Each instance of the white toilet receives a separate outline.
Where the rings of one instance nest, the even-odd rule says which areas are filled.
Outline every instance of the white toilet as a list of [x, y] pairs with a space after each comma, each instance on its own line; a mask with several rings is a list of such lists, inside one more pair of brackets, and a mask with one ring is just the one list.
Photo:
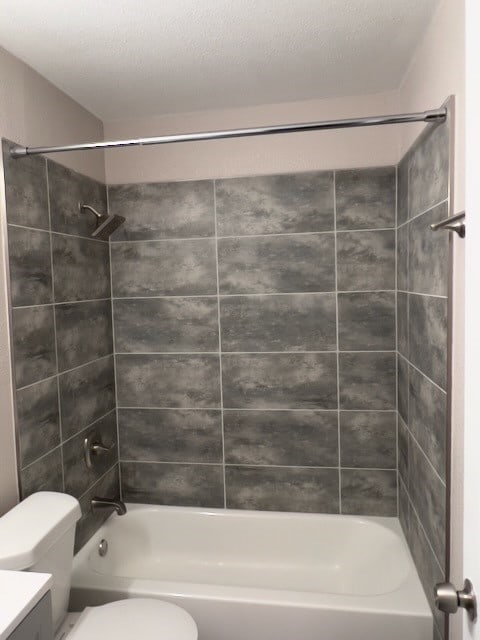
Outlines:
[[[74, 544], [75, 526], [81, 515], [79, 502], [69, 495], [51, 492], [40, 492], [33, 494], [0, 518], [0, 569], [23, 570], [52, 574], [54, 583], [51, 591], [54, 627], [57, 632], [67, 616]], [[194, 620], [186, 611], [175, 605], [155, 599], [133, 598], [94, 607], [87, 607], [80, 615], [65, 640], [103, 640], [110, 638], [117, 640], [129, 640], [140, 637], [144, 640], [197, 640], [198, 632]]]

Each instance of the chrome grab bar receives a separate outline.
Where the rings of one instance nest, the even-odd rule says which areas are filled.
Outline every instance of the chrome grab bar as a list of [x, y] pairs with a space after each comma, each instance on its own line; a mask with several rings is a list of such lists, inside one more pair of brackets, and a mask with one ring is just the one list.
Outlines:
[[457, 233], [461, 238], [465, 238], [465, 223], [463, 222], [465, 219], [465, 210], [453, 216], [446, 218], [440, 222], [430, 225], [430, 228], [435, 231], [440, 230], [444, 230], [453, 231]]

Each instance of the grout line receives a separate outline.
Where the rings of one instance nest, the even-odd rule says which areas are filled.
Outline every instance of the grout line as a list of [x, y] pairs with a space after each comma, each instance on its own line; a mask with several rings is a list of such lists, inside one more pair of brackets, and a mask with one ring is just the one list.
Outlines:
[[[67, 443], [79, 435], [83, 432], [91, 428], [100, 421], [109, 415], [115, 409], [110, 409], [110, 410], [90, 423], [83, 427], [77, 431], [72, 435], [65, 439], [60, 441], [60, 443], [28, 464], [21, 468], [21, 472], [40, 461], [54, 451], [59, 448], [63, 449], [63, 445]], [[62, 465], [63, 463], [63, 450], [62, 453]]]
[[[313, 350], [309, 351], [223, 351], [221, 355], [297, 355], [320, 354], [334, 354], [338, 353], [347, 354], [396, 354], [396, 350], [357, 350], [339, 351], [336, 349], [325, 351], [317, 351]], [[169, 351], [165, 352], [151, 351], [139, 352], [132, 351], [128, 352], [116, 352], [116, 355], [128, 356], [149, 355], [186, 355], [190, 356], [211, 355], [217, 355], [219, 351]]]
[[[107, 241], [100, 240], [96, 238], [92, 238], [91, 236], [83, 236], [76, 234], [61, 232], [50, 229], [41, 229], [12, 223], [8, 223], [8, 226], [21, 229], [37, 231], [38, 232], [47, 233], [65, 237], [81, 239], [99, 243], [106, 244]], [[50, 210], [49, 198], [48, 196], [48, 206]], [[48, 180], [48, 173], [47, 178]]]
[[47, 201], [49, 232], [50, 261], [51, 275], [52, 297], [52, 309], [55, 347], [55, 358], [56, 380], [59, 424], [60, 449], [62, 480], [62, 489], [64, 492], [66, 488], [65, 479], [65, 471], [63, 449], [63, 431], [62, 408], [59, 379], [58, 351], [57, 328], [56, 323], [55, 300], [55, 284], [53, 258], [53, 252], [51, 230], [51, 214], [50, 191], [48, 166], [46, 158], [44, 159], [45, 165]]
[[[58, 306], [76, 304], [91, 303], [105, 301], [110, 300], [110, 298], [99, 298], [97, 299], [78, 300], [70, 301], [54, 302], [32, 305], [24, 305], [12, 306], [12, 309], [27, 309], [32, 308], [54, 306]], [[52, 286], [53, 284], [53, 278], [52, 280]]]
[[[268, 412], [299, 412], [322, 413], [337, 413], [339, 409], [305, 408], [290, 408], [266, 407], [256, 408], [234, 407], [224, 407], [222, 411], [245, 411]], [[220, 411], [222, 407], [187, 407], [179, 406], [175, 407], [167, 406], [119, 406], [119, 410], [157, 410], [180, 411]], [[395, 409], [340, 409], [341, 413], [355, 412], [356, 413], [386, 413], [390, 414], [395, 413]]]
[[224, 508], [227, 508], [226, 468], [225, 461], [225, 439], [224, 418], [223, 383], [222, 352], [221, 322], [220, 299], [219, 265], [218, 250], [218, 227], [217, 214], [216, 191], [216, 181], [213, 180], [214, 223], [215, 227], [215, 249], [216, 271], [217, 301], [218, 342], [219, 375], [220, 393], [221, 436], [222, 440], [222, 460], [223, 484]]
[[434, 474], [441, 483], [443, 487], [446, 487], [446, 483], [444, 479], [440, 475], [433, 465], [429, 457], [422, 447], [413, 433], [410, 428], [409, 425], [405, 424], [407, 430], [409, 435], [415, 444], [418, 449], [426, 460]]
[[398, 200], [399, 196], [398, 187], [398, 163], [395, 169], [395, 333], [396, 357], [396, 369], [395, 382], [396, 394], [395, 398], [396, 408], [395, 426], [396, 444], [396, 458], [397, 480], [397, 517], [399, 517], [399, 484], [398, 479], [399, 457], [399, 442], [398, 419], [398, 361], [398, 279]]
[[77, 500], [81, 500], [84, 497], [102, 481], [115, 467], [117, 465], [120, 467], [119, 461], [116, 461], [113, 465], [94, 482], [90, 487], [77, 498]]
[[[414, 369], [441, 392], [446, 395], [448, 393], [430, 378], [422, 371], [416, 366], [406, 357], [401, 353], [399, 353], [399, 356], [409, 365]], [[409, 317], [409, 313], [407, 312], [407, 313]], [[409, 337], [408, 335], [408, 339], [409, 341]]]
[[410, 505], [411, 510], [414, 514], [424, 535], [428, 545], [439, 568], [443, 574], [445, 573], [439, 560], [434, 549], [430, 539], [419, 516], [416, 508], [413, 502], [409, 492], [407, 490], [407, 495]]
[[342, 485], [341, 462], [341, 443], [340, 408], [340, 375], [339, 368], [340, 364], [339, 349], [339, 316], [338, 293], [338, 271], [337, 248], [337, 213], [336, 190], [336, 170], [333, 173], [333, 188], [334, 228], [334, 264], [335, 286], [336, 325], [336, 380], [337, 402], [337, 436], [338, 458], [338, 494], [339, 514], [342, 514]]
[[[398, 230], [399, 229], [409, 224], [413, 221], [443, 204], [448, 203], [448, 197], [447, 197], [412, 217], [407, 219], [406, 221], [398, 225]], [[409, 193], [409, 183], [406, 191]], [[408, 206], [407, 217], [410, 212]], [[409, 174], [408, 177], [409, 180]]]
[[[399, 289], [398, 292], [401, 293], [408, 295], [413, 295], [423, 297], [435, 298], [440, 299], [448, 299], [448, 296], [439, 295], [435, 294], [431, 294], [419, 292], [415, 292], [406, 290], [403, 290]], [[407, 238], [407, 247], [409, 246], [409, 242]]]
[[[219, 298], [233, 298], [244, 297], [248, 298], [257, 297], [291, 296], [311, 296], [332, 295], [336, 293], [343, 294], [361, 294], [384, 293], [395, 293], [395, 289], [356, 290], [338, 290], [333, 289], [328, 291], [287, 292], [242, 293], [230, 294], [220, 293]], [[139, 300], [174, 299], [183, 298], [187, 299], [194, 298], [209, 298], [216, 299], [218, 294], [180, 294], [178, 295], [153, 295], [149, 296], [145, 295], [129, 296], [114, 296], [112, 300]]]
[[[143, 460], [122, 458], [121, 463], [156, 465], [154, 464], [169, 465], [180, 465], [228, 467], [255, 468], [270, 469], [270, 468], [281, 469], [327, 469], [337, 471], [339, 467], [335, 466], [309, 465], [290, 465], [274, 464], [238, 463], [230, 462], [223, 465], [221, 461], [216, 462], [190, 461], [171, 461]], [[396, 473], [396, 469], [392, 468], [354, 467], [342, 467], [342, 470], [361, 471], [376, 471]]]
[[[116, 422], [117, 444], [117, 454], [118, 470], [119, 484], [118, 489], [121, 501], [123, 498], [122, 475], [120, 461], [120, 447], [121, 449], [118, 412], [118, 396], [117, 373], [116, 343], [115, 336], [115, 320], [113, 300], [113, 280], [112, 257], [112, 242], [109, 238], [109, 261], [110, 283], [110, 298], [112, 326], [112, 339], [113, 361], [114, 380], [115, 392], [115, 410]], [[105, 185], [106, 193], [107, 213], [110, 214], [110, 208], [109, 189], [108, 185]]]
[[29, 384], [22, 387], [17, 388], [17, 391], [21, 391], [27, 389], [36, 385], [37, 384], [51, 380], [56, 377], [59, 377], [82, 368], [100, 361], [113, 356], [113, 352], [108, 354], [100, 357], [77, 366], [66, 370], [59, 373], [34, 382]]
[[304, 236], [332, 235], [339, 233], [390, 232], [395, 231], [395, 227], [381, 227], [377, 228], [343, 229], [337, 231], [335, 228], [326, 230], [305, 232], [295, 232], [273, 233], [236, 235], [227, 235], [221, 236], [216, 234], [211, 236], [174, 237], [166, 238], [150, 238], [131, 240], [113, 240], [112, 245], [135, 244], [173, 242], [205, 241], [218, 240], [245, 240], [259, 238], [291, 237]]
[[[28, 464], [21, 468], [21, 472], [22, 472], [28, 469], [35, 464], [39, 462], [51, 454], [59, 449], [61, 450], [62, 446], [62, 445], [61, 441], [60, 443]], [[62, 480], [63, 478], [63, 457], [62, 459]]]

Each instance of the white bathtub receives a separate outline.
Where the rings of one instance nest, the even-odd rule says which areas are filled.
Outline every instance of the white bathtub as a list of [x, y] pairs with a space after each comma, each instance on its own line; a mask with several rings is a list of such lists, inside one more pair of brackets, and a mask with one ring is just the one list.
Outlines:
[[[113, 515], [75, 557], [72, 583], [71, 610], [78, 611], [87, 606], [135, 596], [151, 596], [178, 604], [190, 612], [197, 622], [200, 640], [402, 640], [432, 640], [432, 616], [397, 519], [330, 515], [272, 513], [263, 512], [128, 505], [127, 516]], [[97, 548], [101, 539], [108, 540], [109, 549], [106, 557], [100, 557]]]

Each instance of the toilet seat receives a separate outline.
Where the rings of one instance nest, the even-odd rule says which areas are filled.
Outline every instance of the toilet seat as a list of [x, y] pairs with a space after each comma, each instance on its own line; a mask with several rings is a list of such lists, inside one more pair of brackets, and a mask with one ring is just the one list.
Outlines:
[[198, 640], [198, 630], [192, 617], [180, 607], [163, 601], [150, 598], [133, 598], [113, 602], [102, 606], [88, 607], [82, 612], [78, 620], [65, 640], [105, 640], [109, 638], [117, 640], [134, 640], [138, 638], [145, 640]]

